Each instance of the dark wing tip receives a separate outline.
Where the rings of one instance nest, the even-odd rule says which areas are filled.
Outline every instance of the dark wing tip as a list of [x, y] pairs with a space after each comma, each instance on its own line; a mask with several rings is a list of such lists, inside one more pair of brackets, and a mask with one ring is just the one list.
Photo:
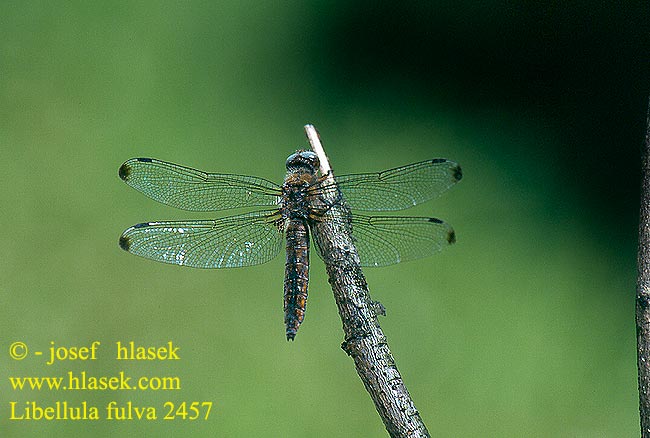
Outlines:
[[460, 181], [462, 179], [463, 175], [461, 167], [456, 163], [452, 161], [442, 158], [436, 158], [431, 160], [431, 163], [436, 164], [444, 163], [448, 163], [450, 165], [454, 165], [450, 169], [453, 180], [456, 182]]
[[126, 181], [131, 173], [131, 167], [129, 163], [129, 160], [121, 165], [118, 171], [118, 175], [122, 180]]
[[[449, 244], [452, 244], [456, 242], [456, 236], [455, 231], [450, 226], [447, 231], [446, 240]], [[440, 224], [444, 224], [444, 221], [441, 220], [436, 218], [428, 218], [428, 221], [433, 223]]]
[[132, 172], [132, 168], [131, 163], [134, 162], [140, 162], [149, 163], [154, 160], [150, 158], [134, 158], [129, 160], [128, 160], [120, 166], [118, 173], [121, 179], [125, 181], [127, 180]]
[[449, 244], [452, 244], [456, 242], [456, 235], [454, 230], [452, 229], [450, 229], [447, 234], [447, 239], [446, 239]]
[[124, 251], [129, 251], [131, 246], [131, 239], [128, 234], [131, 230], [150, 226], [153, 223], [139, 223], [127, 229], [120, 237], [119, 240], [119, 245]]
[[457, 182], [461, 180], [463, 176], [462, 170], [460, 166], [461, 165], [457, 165], [453, 168], [452, 169], [452, 175], [455, 181]]
[[122, 235], [119, 239], [119, 245], [123, 250], [128, 251], [129, 251], [131, 244], [129, 237]]

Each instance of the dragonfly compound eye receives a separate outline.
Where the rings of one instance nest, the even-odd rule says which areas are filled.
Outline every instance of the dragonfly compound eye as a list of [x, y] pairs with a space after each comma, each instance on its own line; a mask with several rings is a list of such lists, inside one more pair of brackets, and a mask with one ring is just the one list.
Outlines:
[[317, 170], [320, 165], [319, 160], [317, 156], [314, 152], [310, 151], [298, 150], [287, 158], [286, 165], [287, 170], [293, 170], [301, 168], [305, 168]]

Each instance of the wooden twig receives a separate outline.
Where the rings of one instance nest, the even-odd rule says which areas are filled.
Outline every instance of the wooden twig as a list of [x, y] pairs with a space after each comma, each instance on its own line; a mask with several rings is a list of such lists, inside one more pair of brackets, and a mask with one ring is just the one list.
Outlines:
[[[324, 254], [329, 256], [325, 258], [326, 268], [342, 321], [345, 338], [341, 348], [354, 360], [356, 369], [366, 389], [369, 393], [384, 424], [391, 437], [426, 437], [430, 436], [411, 398], [398, 370], [386, 339], [378, 321], [378, 315], [383, 309], [379, 304], [372, 301], [369, 294], [368, 288], [351, 235], [349, 220], [337, 220], [335, 221], [321, 221], [313, 225], [314, 233]], [[326, 196], [331, 196], [330, 201], [338, 199], [338, 191], [327, 157], [324, 152], [316, 129], [311, 125], [305, 125], [305, 131], [314, 151], [319, 157], [326, 186], [332, 188]], [[343, 203], [334, 203], [329, 214], [345, 218], [350, 214], [348, 207]]]
[[650, 101], [649, 104], [646, 123], [646, 134], [642, 156], [642, 179], [639, 232], [638, 265], [636, 304], [637, 361], [638, 369], [639, 403], [641, 434], [642, 438], [650, 438]]

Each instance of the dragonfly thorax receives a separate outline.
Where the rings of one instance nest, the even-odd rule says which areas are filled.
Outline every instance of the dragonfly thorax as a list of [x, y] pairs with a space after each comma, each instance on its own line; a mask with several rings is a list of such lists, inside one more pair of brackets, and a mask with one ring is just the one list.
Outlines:
[[317, 180], [317, 175], [307, 172], [289, 172], [282, 187], [281, 206], [282, 215], [286, 218], [297, 218], [306, 219], [309, 215], [311, 208], [310, 202], [311, 198], [309, 192], [310, 188]]

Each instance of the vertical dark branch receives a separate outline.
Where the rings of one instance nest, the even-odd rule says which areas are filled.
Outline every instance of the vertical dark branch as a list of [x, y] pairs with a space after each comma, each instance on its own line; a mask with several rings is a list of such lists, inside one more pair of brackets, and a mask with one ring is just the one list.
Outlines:
[[[324, 257], [329, 278], [342, 321], [345, 337], [342, 347], [354, 360], [356, 369], [366, 389], [369, 393], [384, 424], [391, 437], [426, 437], [430, 436], [406, 388], [379, 323], [377, 315], [382, 309], [380, 305], [371, 300], [365, 278], [361, 270], [359, 259], [352, 238], [348, 218], [350, 213], [347, 207], [336, 202], [327, 214], [334, 220], [317, 222], [314, 226], [314, 235], [323, 254], [328, 254]], [[329, 170], [329, 164], [322, 148], [317, 134], [312, 125], [306, 125], [305, 129], [313, 149], [319, 155], [319, 159], [326, 162]], [[326, 195], [331, 197], [330, 201], [337, 200], [337, 190], [331, 171], [325, 184], [333, 189]]]
[[650, 101], [647, 116], [646, 134], [642, 156], [642, 179], [639, 236], [637, 288], [636, 303], [637, 360], [638, 366], [639, 403], [641, 429], [643, 438], [650, 438]]

